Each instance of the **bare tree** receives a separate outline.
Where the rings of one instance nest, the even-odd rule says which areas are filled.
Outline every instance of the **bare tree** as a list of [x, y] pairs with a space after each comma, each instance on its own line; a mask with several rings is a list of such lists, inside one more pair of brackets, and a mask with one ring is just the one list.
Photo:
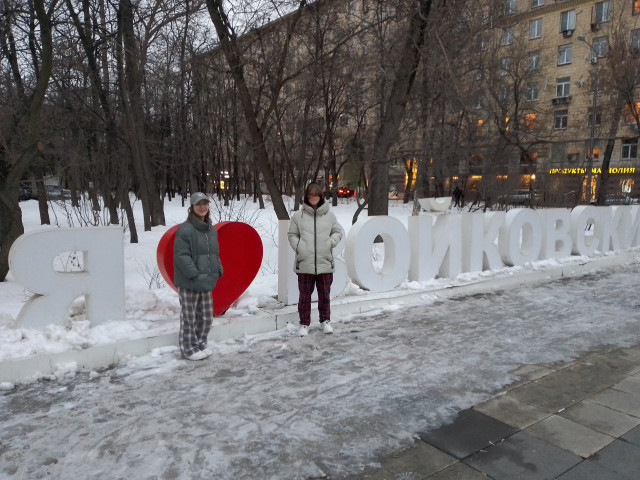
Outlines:
[[3, 108], [0, 137], [0, 280], [4, 281], [9, 270], [8, 257], [11, 245], [24, 231], [21, 210], [18, 204], [17, 194], [20, 180], [29, 167], [42, 152], [44, 147], [40, 134], [41, 127], [40, 123], [53, 64], [52, 22], [58, 1], [33, 0], [27, 4], [5, 0], [2, 4], [3, 13], [0, 22], [0, 46], [3, 55], [0, 61], [4, 71], [11, 72], [9, 76], [3, 79], [4, 104], [9, 108]]
[[[608, 111], [609, 122], [604, 153], [602, 160], [600, 177], [596, 190], [596, 205], [605, 205], [609, 184], [610, 175], [609, 168], [616, 140], [620, 133], [621, 121], [626, 118], [636, 124], [636, 132], [640, 130], [640, 113], [636, 94], [640, 79], [640, 48], [632, 43], [633, 39], [629, 37], [629, 25], [625, 18], [625, 11], [619, 11], [610, 35], [606, 51], [594, 51], [593, 55], [598, 55], [597, 62], [604, 60], [600, 68], [593, 72], [592, 85], [602, 85], [594, 90], [593, 94], [597, 95], [599, 89], [608, 90], [609, 94]], [[593, 46], [588, 47], [593, 50]]]
[[254, 97], [251, 93], [244, 70], [247, 64], [242, 53], [242, 46], [232, 25], [222, 1], [216, 0], [207, 0], [207, 6], [218, 36], [221, 48], [229, 66], [231, 75], [239, 92], [239, 97], [251, 144], [251, 150], [271, 197], [276, 215], [278, 219], [288, 219], [289, 215], [282, 199], [282, 193], [274, 175], [264, 136], [264, 128], [271, 111], [273, 111], [284, 82], [285, 67], [289, 52], [291, 39], [299, 19], [307, 2], [303, 0], [299, 1], [299, 7], [295, 14], [289, 17], [282, 47], [275, 61], [276, 67], [270, 93], [271, 102], [266, 108], [264, 112], [258, 112]]
[[421, 58], [429, 16], [432, 6], [432, 0], [415, 0], [410, 3], [410, 14], [404, 43], [398, 55], [393, 82], [375, 139], [370, 162], [370, 173], [369, 215], [388, 215], [389, 165], [388, 154], [396, 139]]

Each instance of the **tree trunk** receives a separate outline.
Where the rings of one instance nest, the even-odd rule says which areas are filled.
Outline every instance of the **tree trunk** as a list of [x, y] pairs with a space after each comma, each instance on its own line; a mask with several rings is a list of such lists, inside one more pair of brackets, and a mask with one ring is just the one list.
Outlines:
[[122, 91], [123, 114], [125, 118], [126, 134], [143, 209], [145, 231], [149, 231], [154, 226], [165, 224], [160, 191], [154, 169], [150, 162], [145, 140], [145, 119], [143, 107], [142, 92], [143, 77], [140, 51], [135, 33], [133, 19], [133, 8], [131, 0], [120, 0], [120, 33], [124, 50], [124, 63], [120, 63], [119, 70], [120, 87]]
[[615, 144], [617, 131], [619, 127], [619, 123], [622, 118], [625, 102], [625, 100], [622, 94], [618, 93], [616, 99], [610, 122], [608, 137], [601, 168], [600, 181], [596, 188], [596, 205], [601, 206], [605, 205], [606, 195], [607, 195], [608, 181], [610, 176], [609, 171], [610, 162]]
[[[53, 50], [51, 16], [55, 10], [55, 0], [46, 5], [44, 0], [31, 1], [30, 42], [38, 43], [34, 25], [38, 25], [40, 33], [38, 49], [40, 57], [32, 59], [32, 66], [39, 66], [39, 70], [35, 73], [36, 83], [32, 92], [25, 92], [23, 80], [20, 75], [20, 67], [8, 14], [5, 20], [6, 24], [0, 37], [2, 54], [12, 66], [16, 90], [21, 100], [13, 113], [12, 124], [1, 127], [4, 140], [0, 154], [0, 281], [4, 281], [9, 270], [8, 256], [11, 246], [24, 231], [22, 216], [17, 194], [20, 180], [29, 167], [39, 155], [40, 123], [42, 109], [52, 71], [53, 59]], [[23, 129], [18, 127], [24, 123]], [[32, 52], [36, 51], [35, 44]]]
[[389, 169], [389, 152], [396, 139], [406, 106], [416, 75], [418, 66], [422, 55], [421, 51], [425, 41], [425, 36], [432, 0], [417, 0], [414, 5], [415, 11], [410, 21], [405, 42], [396, 66], [395, 77], [380, 126], [377, 132], [371, 157], [369, 204], [368, 215], [388, 215]]

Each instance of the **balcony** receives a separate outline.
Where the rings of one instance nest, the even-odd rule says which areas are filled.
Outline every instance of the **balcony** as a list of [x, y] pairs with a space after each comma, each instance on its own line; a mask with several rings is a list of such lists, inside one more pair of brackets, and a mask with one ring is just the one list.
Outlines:
[[568, 105], [571, 99], [571, 96], [564, 96], [562, 97], [557, 97], [552, 99], [552, 105], [557, 106], [564, 105]]

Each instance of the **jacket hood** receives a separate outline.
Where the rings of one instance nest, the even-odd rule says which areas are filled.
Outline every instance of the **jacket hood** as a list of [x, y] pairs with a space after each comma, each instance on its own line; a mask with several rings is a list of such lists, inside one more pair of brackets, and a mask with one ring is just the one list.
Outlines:
[[329, 210], [330, 208], [328, 203], [324, 202], [321, 204], [315, 209], [310, 205], [305, 202], [302, 206], [303, 211], [309, 214], [313, 215], [315, 211], [316, 216], [317, 215], [322, 215], [326, 214]]

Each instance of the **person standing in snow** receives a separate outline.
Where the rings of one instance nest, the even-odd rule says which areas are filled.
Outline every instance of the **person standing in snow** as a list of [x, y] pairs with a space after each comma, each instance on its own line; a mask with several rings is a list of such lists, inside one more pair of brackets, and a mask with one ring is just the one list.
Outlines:
[[299, 336], [306, 336], [310, 325], [311, 295], [317, 286], [319, 318], [325, 334], [333, 333], [333, 329], [330, 323], [330, 291], [333, 278], [334, 266], [333, 249], [340, 241], [344, 233], [334, 214], [325, 201], [322, 188], [319, 184], [312, 182], [307, 186], [302, 206], [292, 217], [288, 232], [289, 242], [296, 255], [294, 270], [298, 276], [299, 297], [298, 308], [300, 321]]
[[218, 234], [211, 221], [209, 205], [210, 201], [206, 194], [199, 192], [191, 195], [188, 219], [177, 228], [174, 244], [174, 283], [178, 289], [181, 308], [179, 341], [182, 357], [191, 360], [201, 360], [210, 356], [213, 352], [207, 348], [207, 338], [213, 322], [213, 307], [212, 292], [218, 280], [223, 274], [223, 268], [219, 256]]
[[453, 192], [453, 197], [455, 201], [454, 206], [455, 207], [462, 207], [462, 200], [463, 192], [459, 187], [457, 184]]

